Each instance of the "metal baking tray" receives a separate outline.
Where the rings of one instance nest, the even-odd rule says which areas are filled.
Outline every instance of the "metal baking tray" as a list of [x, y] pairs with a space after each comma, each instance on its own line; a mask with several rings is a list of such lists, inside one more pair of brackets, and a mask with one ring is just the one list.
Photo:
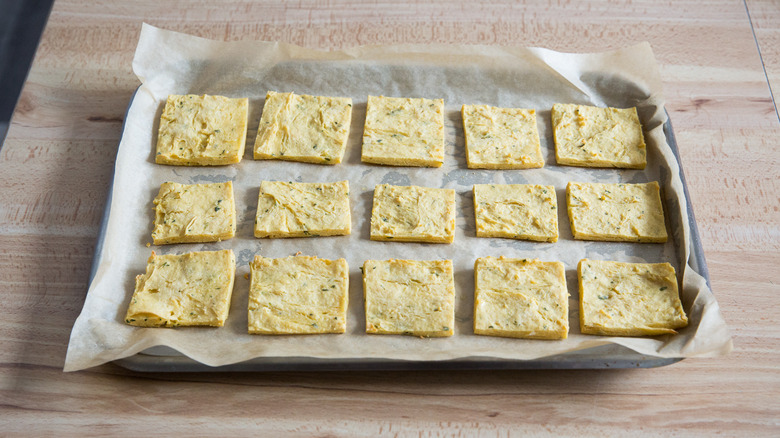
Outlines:
[[[484, 357], [467, 357], [450, 360], [418, 361], [366, 357], [342, 359], [330, 359], [301, 356], [297, 357], [261, 357], [229, 365], [214, 367], [193, 360], [168, 347], [155, 347], [129, 357], [112, 361], [117, 365], [130, 370], [143, 372], [266, 371], [328, 371], [351, 370], [426, 370], [435, 369], [446, 370], [505, 369], [597, 369], [620, 368], [649, 368], [669, 365], [680, 361], [684, 358], [665, 358], [643, 355], [620, 345], [609, 344], [600, 346], [532, 360], [520, 360]], [[692, 242], [690, 266], [710, 284], [709, 274], [699, 233], [691, 204], [686, 181], [680, 164], [680, 174], [685, 194]], [[95, 275], [104, 244], [111, 203], [110, 189], [97, 242], [90, 278], [90, 283]], [[679, 164], [680, 160], [678, 145], [667, 112], [667, 120], [663, 127], [666, 139]]]

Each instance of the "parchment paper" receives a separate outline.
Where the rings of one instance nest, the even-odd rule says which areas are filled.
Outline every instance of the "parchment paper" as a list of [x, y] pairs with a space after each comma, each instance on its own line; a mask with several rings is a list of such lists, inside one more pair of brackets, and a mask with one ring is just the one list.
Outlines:
[[[612, 52], [595, 54], [567, 54], [536, 48], [482, 46], [414, 45], [358, 47], [342, 51], [324, 52], [273, 42], [215, 42], [144, 25], [132, 66], [142, 83], [130, 105], [119, 147], [103, 245], [96, 251], [96, 269], [84, 306], [72, 332], [64, 370], [74, 371], [132, 355], [155, 346], [166, 346], [209, 366], [225, 365], [259, 357], [373, 358], [432, 360], [478, 357], [527, 360], [613, 343], [656, 357], [715, 356], [730, 351], [731, 338], [716, 301], [703, 278], [690, 267], [690, 230], [678, 165], [661, 129], [666, 119], [658, 70], [650, 46], [645, 43]], [[351, 271], [346, 335], [260, 336], [247, 334], [248, 263], [256, 254], [281, 258], [299, 252], [326, 258], [346, 258]], [[579, 259], [588, 258], [632, 262], [671, 262], [676, 268], [690, 325], [677, 335], [646, 338], [604, 337], [580, 334], [576, 267]], [[567, 340], [550, 341], [510, 339], [473, 335], [473, 263], [480, 256], [502, 256], [563, 261], [570, 295], [570, 334]], [[134, 277], [143, 272], [152, 249], [161, 254], [232, 248], [237, 255], [237, 274], [229, 317], [224, 328], [136, 328], [122, 322], [134, 287]], [[456, 329], [453, 337], [426, 339], [404, 336], [366, 335], [360, 267], [365, 259], [453, 259], [456, 285]], [[353, 98], [352, 124], [344, 162], [332, 166], [276, 161], [253, 161], [252, 151], [265, 95], [268, 90]], [[159, 119], [167, 94], [205, 94], [250, 98], [249, 128], [245, 158], [237, 165], [218, 167], [180, 167], [154, 164], [154, 150]], [[637, 183], [654, 180], [662, 184], [671, 240], [666, 244], [587, 242], [573, 240], [566, 212], [565, 188], [568, 181]], [[637, 106], [648, 144], [647, 170], [593, 169], [559, 166], [555, 162], [549, 108], [558, 102], [620, 107]], [[360, 153], [366, 101], [368, 94], [401, 97], [444, 98], [446, 153], [444, 167], [436, 169], [377, 166], [360, 163]], [[349, 179], [354, 231], [349, 236], [287, 239], [254, 239], [253, 224], [260, 181], [332, 182]], [[236, 238], [217, 243], [148, 247], [153, 220], [152, 201], [162, 182], [199, 183], [233, 180], [239, 226]], [[470, 170], [466, 166], [460, 109], [463, 103], [536, 109], [546, 166], [540, 170]], [[369, 241], [369, 225], [374, 185], [382, 183], [452, 188], [457, 191], [457, 228], [454, 244], [427, 244]], [[560, 241], [552, 244], [476, 237], [471, 190], [475, 183], [526, 183], [555, 185], [558, 199]]]

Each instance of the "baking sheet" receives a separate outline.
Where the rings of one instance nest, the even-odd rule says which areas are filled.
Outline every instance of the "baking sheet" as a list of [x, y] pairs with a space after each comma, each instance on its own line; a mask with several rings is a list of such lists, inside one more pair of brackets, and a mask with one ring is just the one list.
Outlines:
[[[730, 336], [715, 299], [704, 278], [691, 267], [692, 232], [677, 160], [664, 135], [665, 114], [658, 70], [648, 43], [600, 54], [565, 54], [542, 49], [483, 46], [387, 46], [361, 47], [335, 52], [321, 52], [279, 43], [210, 41], [144, 25], [132, 67], [142, 83], [130, 106], [118, 152], [105, 237], [84, 307], [74, 326], [65, 365], [68, 372], [131, 356], [154, 346], [167, 346], [208, 367], [235, 364], [255, 358], [308, 358], [328, 360], [366, 360], [439, 361], [480, 358], [514, 361], [535, 360], [601, 346], [621, 346], [651, 358], [678, 358], [724, 354], [732, 348]], [[307, 336], [254, 336], [246, 334], [249, 261], [256, 255], [283, 257], [299, 252], [326, 258], [345, 258], [351, 268], [347, 334]], [[579, 334], [576, 262], [585, 257], [630, 262], [671, 262], [677, 269], [683, 303], [691, 324], [677, 335], [648, 338], [599, 337]], [[488, 255], [563, 261], [570, 298], [570, 338], [560, 341], [519, 340], [472, 335], [473, 260]], [[137, 274], [143, 273], [151, 249], [163, 254], [228, 248], [235, 250], [238, 266], [230, 316], [224, 328], [156, 329], [130, 327], [122, 322]], [[449, 338], [423, 339], [411, 337], [365, 335], [360, 266], [366, 258], [453, 259], [456, 285], [456, 334]], [[159, 116], [167, 95], [192, 93], [250, 97], [250, 117], [246, 156], [239, 165], [220, 167], [178, 167], [154, 165], [154, 146]], [[250, 159], [265, 94], [269, 90], [353, 98], [352, 126], [344, 162], [333, 166]], [[568, 182], [641, 182], [658, 180], [663, 186], [671, 239], [667, 244], [645, 244], [573, 241], [566, 214], [565, 187]], [[549, 108], [557, 102], [623, 107], [637, 106], [648, 144], [648, 167], [644, 170], [591, 169], [555, 166]], [[366, 99], [367, 94], [445, 99], [446, 158], [443, 168], [400, 168], [361, 164], [360, 149]], [[262, 180], [330, 182], [349, 179], [354, 232], [349, 236], [291, 239], [256, 239], [251, 235], [259, 186]], [[236, 238], [218, 243], [173, 245], [148, 248], [153, 218], [151, 204], [161, 182], [200, 183], [233, 180], [239, 225]], [[501, 171], [467, 169], [459, 109], [463, 103], [536, 109], [546, 166], [541, 169]], [[455, 242], [449, 245], [369, 241], [368, 230], [374, 185], [384, 183], [456, 189], [458, 213]], [[475, 237], [471, 188], [476, 183], [528, 183], [554, 185], [557, 189], [560, 239], [552, 244]]]

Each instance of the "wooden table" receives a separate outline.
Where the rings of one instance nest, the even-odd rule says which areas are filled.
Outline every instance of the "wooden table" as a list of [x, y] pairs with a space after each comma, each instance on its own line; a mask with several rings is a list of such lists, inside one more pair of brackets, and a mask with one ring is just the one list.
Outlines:
[[[0, 156], [0, 304], [0, 435], [124, 435], [174, 430], [194, 435], [272, 434], [280, 431], [298, 435], [502, 435], [526, 433], [569, 435], [667, 434], [694, 435], [780, 435], [780, 410], [780, 226], [779, 179], [780, 125], [771, 92], [780, 93], [780, 6], [773, 0], [728, 0], [533, 2], [529, 5], [490, 2], [389, 2], [362, 6], [356, 1], [316, 1], [308, 5], [245, 1], [215, 2], [106, 1], [66, 0], [56, 2]], [[70, 329], [82, 306], [126, 106], [138, 82], [130, 66], [142, 21], [161, 27], [219, 40], [261, 39], [282, 41], [320, 49], [387, 43], [479, 43], [546, 47], [564, 51], [602, 51], [646, 40], [652, 44], [662, 72], [667, 105], [676, 133], [715, 293], [734, 335], [735, 350], [727, 357], [688, 360], [658, 369], [581, 371], [256, 373], [252, 374], [138, 374], [111, 364], [66, 375], [62, 371]]]

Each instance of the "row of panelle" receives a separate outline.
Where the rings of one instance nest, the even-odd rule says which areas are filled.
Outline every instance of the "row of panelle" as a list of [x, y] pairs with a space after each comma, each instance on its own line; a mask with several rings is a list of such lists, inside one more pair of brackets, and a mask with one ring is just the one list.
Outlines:
[[[282, 258], [255, 257], [250, 264], [251, 277], [248, 298], [248, 333], [274, 335], [344, 333], [347, 326], [349, 268], [345, 259], [332, 260], [301, 255]], [[629, 263], [583, 259], [578, 264], [580, 329], [583, 334], [626, 336], [670, 335], [688, 322], [680, 301], [674, 267], [667, 263]], [[474, 267], [475, 284], [473, 330], [475, 334], [532, 339], [565, 339], [569, 330], [568, 294], [563, 263], [500, 257], [483, 257], [476, 260]], [[228, 316], [236, 269], [235, 257], [232, 250], [187, 252], [180, 255], [150, 255], [146, 273], [137, 277], [136, 286], [124, 322], [138, 327], [223, 326]], [[362, 268], [366, 333], [438, 337], [452, 336], [454, 332], [455, 286], [452, 260], [391, 260], [365, 260]]]
[[[352, 98], [301, 95], [269, 91], [266, 97], [255, 141], [253, 155], [255, 159], [296, 161], [323, 164], [337, 164], [342, 160], [349, 135], [352, 112]], [[169, 95], [161, 116], [156, 147], [156, 162], [160, 164], [194, 166], [237, 164], [243, 158], [247, 132], [248, 99], [205, 95]], [[362, 161], [381, 165], [435, 167], [443, 166], [445, 153], [444, 122], [444, 104], [442, 99], [368, 96], [362, 144]], [[646, 145], [636, 108], [618, 109], [569, 104], [555, 104], [550, 112], [557, 164], [590, 167], [642, 169], [646, 166]], [[461, 109], [467, 161], [470, 168], [502, 169], [538, 168], [544, 166], [535, 109], [502, 108], [485, 105], [463, 105]]]
[[[574, 239], [590, 240], [642, 242], [664, 242], [668, 239], [658, 183], [614, 184], [570, 182], [566, 189], [567, 208]], [[306, 237], [346, 235], [351, 233], [349, 182], [317, 183], [263, 181], [260, 186], [253, 234], [259, 238]], [[152, 236], [155, 244], [213, 242], [234, 237], [236, 229], [236, 209], [232, 181], [197, 185], [164, 182], [154, 200], [155, 214]], [[452, 243], [455, 234], [456, 192], [451, 189], [381, 184], [374, 187], [370, 234], [372, 240], [439, 243]], [[472, 186], [477, 237], [496, 237], [548, 242], [558, 241], [558, 218], [556, 190], [554, 186], [524, 184], [479, 184]]]

